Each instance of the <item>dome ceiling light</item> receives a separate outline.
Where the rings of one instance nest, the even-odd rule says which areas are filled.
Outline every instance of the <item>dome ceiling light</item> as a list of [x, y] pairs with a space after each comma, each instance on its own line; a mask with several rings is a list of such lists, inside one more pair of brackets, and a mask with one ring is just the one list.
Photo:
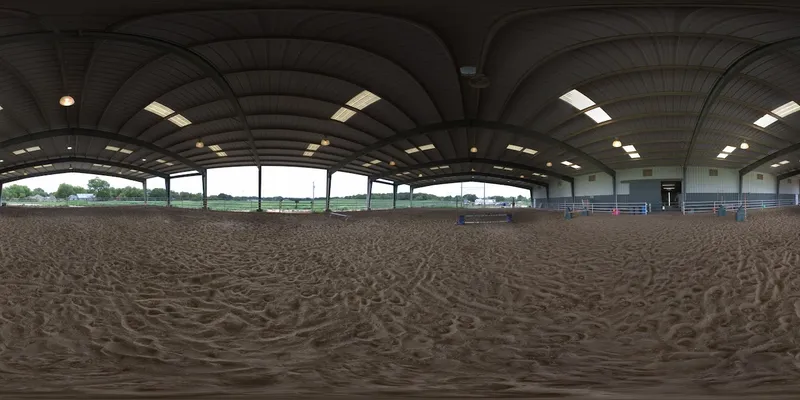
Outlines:
[[205, 145], [202, 139], [198, 139], [196, 143], [195, 142], [195, 147], [198, 148], [203, 148]]
[[622, 146], [622, 142], [620, 140], [616, 139], [612, 142], [612, 146], [615, 148], [623, 147]]
[[740, 144], [740, 148], [744, 150], [750, 149], [749, 148], [749, 144], [745, 141], [744, 141]]
[[74, 98], [68, 95], [67, 95], [60, 98], [59, 103], [60, 105], [65, 107], [69, 107], [75, 104], [75, 102]]

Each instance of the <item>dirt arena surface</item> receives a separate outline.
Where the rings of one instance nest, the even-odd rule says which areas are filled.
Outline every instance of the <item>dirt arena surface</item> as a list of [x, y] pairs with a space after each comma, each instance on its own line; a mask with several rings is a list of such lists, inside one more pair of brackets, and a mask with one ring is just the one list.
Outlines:
[[709, 216], [592, 216], [566, 221], [557, 213], [527, 210], [515, 212], [513, 224], [455, 226], [455, 210], [385, 211], [355, 214], [348, 222], [317, 215], [269, 215], [134, 208], [32, 209], [1, 208], [0, 223], [0, 398], [265, 398], [328, 398], [332, 395], [369, 398], [512, 397], [584, 399], [798, 398], [800, 383], [800, 208], [754, 212], [745, 223]]

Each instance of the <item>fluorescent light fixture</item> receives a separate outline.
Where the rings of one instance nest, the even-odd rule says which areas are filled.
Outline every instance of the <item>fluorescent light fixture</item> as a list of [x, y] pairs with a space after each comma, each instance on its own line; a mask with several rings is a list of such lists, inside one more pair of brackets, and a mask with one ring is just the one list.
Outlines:
[[39, 146], [34, 146], [24, 149], [28, 152], [32, 152], [41, 150]]
[[431, 144], [425, 144], [427, 145], [419, 146], [419, 150], [425, 151], [433, 149], [435, 149], [435, 145]]
[[362, 163], [362, 167], [369, 167], [373, 164], [368, 163], [364, 163], [363, 165]]
[[117, 152], [121, 149], [119, 147], [111, 146], [106, 146], [105, 149], [108, 150]]
[[308, 145], [307, 150], [314, 151], [315, 151], [321, 146], [318, 144], [312, 143]]
[[723, 153], [727, 153], [729, 154], [733, 152], [736, 148], [735, 146], [726, 146], [722, 151]]
[[93, 164], [93, 166], [97, 167], [101, 167], [103, 165], [99, 164]]
[[560, 163], [567, 166], [571, 166], [572, 164], [571, 162], [567, 161], [563, 161]]
[[600, 107], [592, 109], [584, 113], [595, 121], [595, 122], [600, 123], [605, 122], [611, 120], [611, 117]]
[[42, 166], [44, 167], [52, 167], [52, 164], [46, 164], [44, 165]]
[[629, 157], [633, 159], [639, 159], [641, 156], [637, 153], [628, 153]]
[[162, 164], [167, 162], [166, 161], [162, 159], [158, 159], [155, 161]]
[[18, 150], [11, 152], [15, 155], [20, 155], [25, 153], [27, 152], [23, 149]]
[[522, 146], [512, 145], [514, 144], [509, 144], [507, 147], [507, 149], [517, 151], [522, 151], [523, 149], [523, 147]]
[[768, 126], [777, 121], [777, 118], [773, 117], [772, 115], [766, 114], [754, 122], [754, 124], [760, 127], [764, 128]]
[[106, 165], [102, 165], [103, 168], [109, 168], [112, 166]]
[[772, 164], [771, 167], [774, 168], [781, 166], [778, 164]]
[[782, 118], [787, 116], [800, 110], [800, 105], [793, 101], [791, 101], [773, 110], [772, 109], [772, 113]]
[[580, 166], [576, 164], [571, 165], [573, 166], [569, 166], [572, 168], [578, 170], [576, 169], [581, 169], [581, 166]]
[[165, 164], [165, 165], [170, 166], [174, 166], [174, 163], [168, 162], [166, 163]]
[[448, 166], [440, 166], [440, 169], [447, 169], [450, 167]]
[[39, 165], [32, 167], [35, 169], [39, 169], [43, 167]]
[[180, 114], [178, 114], [174, 116], [169, 118], [168, 120], [179, 127], [183, 127], [187, 126], [191, 124], [191, 121], [186, 118]]
[[504, 167], [503, 170], [509, 171], [513, 171], [513, 170], [512, 168]]
[[357, 113], [356, 112], [347, 108], [342, 107], [335, 113], [331, 116], [331, 119], [339, 121], [344, 123]]
[[420, 151], [419, 150], [419, 149], [415, 147], [411, 147], [413, 148], [407, 149], [404, 151], [408, 154], [412, 154]]
[[411, 173], [409, 172], [404, 172], [403, 175], [408, 175]]
[[534, 155], [538, 153], [538, 151], [533, 149], [528, 148], [524, 148], [522, 151], [524, 153]]
[[493, 166], [494, 169], [497, 169], [501, 170], [504, 168], [500, 166]]
[[788, 164], [790, 162], [787, 160], [782, 160], [784, 161], [780, 161], [779, 164], [782, 165]]
[[355, 96], [349, 101], [346, 104], [346, 105], [359, 110], [362, 110], [368, 106], [380, 100], [381, 98], [374, 94], [366, 90], [365, 90]]
[[128, 170], [131, 172], [137, 172], [137, 170], [131, 169]]
[[437, 170], [440, 168], [438, 167], [431, 167], [430, 170]]
[[314, 152], [312, 151], [305, 151], [304, 153], [303, 151], [303, 156], [310, 157], [314, 155]]
[[224, 157], [227, 156], [227, 153], [223, 151], [224, 152], [216, 152], [216, 155], [220, 157]]
[[174, 113], [174, 111], [168, 107], [155, 101], [145, 107], [145, 110], [155, 114], [163, 118]]
[[118, 151], [125, 154], [132, 154], [133, 151], [129, 149], [123, 149], [125, 148], [121, 149]]
[[719, 153], [717, 157], [717, 158], [721, 159], [725, 159], [730, 154], [722, 152], [724, 153]]
[[560, 97], [560, 99], [566, 102], [574, 107], [579, 110], [583, 110], [596, 104], [590, 99], [582, 93], [576, 89], [573, 89]]
[[369, 162], [372, 164], [377, 164], [381, 163], [381, 160], [376, 159]]
[[624, 147], [623, 145], [623, 150], [628, 153], [636, 152], [637, 151], [634, 145], [625, 145]]
[[222, 151], [221, 147], [218, 145], [212, 145], [207, 147], [212, 151], [217, 152]]
[[398, 174], [395, 175], [397, 176], [402, 176], [403, 174], [402, 173], [398, 173]]

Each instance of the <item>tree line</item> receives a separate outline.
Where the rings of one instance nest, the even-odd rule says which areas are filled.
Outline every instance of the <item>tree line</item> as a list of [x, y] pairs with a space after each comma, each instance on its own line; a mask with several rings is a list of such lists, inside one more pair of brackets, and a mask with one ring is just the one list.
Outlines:
[[[3, 187], [1, 196], [6, 199], [24, 199], [39, 195], [46, 198], [51, 196], [61, 200], [68, 199], [71, 195], [84, 194], [93, 194], [98, 200], [109, 200], [127, 198], [145, 198], [145, 191], [141, 188], [128, 186], [121, 188], [112, 187], [109, 182], [99, 178], [93, 178], [88, 181], [86, 187], [61, 183], [55, 192], [48, 193], [41, 188], [30, 189], [28, 186], [15, 184]], [[431, 200], [460, 202], [464, 201], [475, 202], [479, 197], [473, 194], [467, 194], [463, 196], [440, 196], [424, 193], [414, 193], [414, 200], [421, 201]], [[179, 192], [170, 191], [171, 198], [192, 201], [202, 201], [202, 193]], [[324, 196], [313, 199], [309, 197], [293, 197], [273, 196], [271, 197], [262, 197], [262, 201], [301, 201], [324, 200]], [[209, 196], [209, 200], [257, 200], [258, 196], [234, 196], [223, 193]], [[162, 188], [147, 189], [147, 198], [162, 199], [167, 198], [167, 191]], [[528, 199], [520, 195], [516, 197], [492, 196], [486, 197], [497, 202], [527, 201]], [[393, 196], [391, 193], [373, 193], [372, 200], [391, 200]], [[366, 193], [335, 198], [339, 199], [366, 200]], [[397, 199], [401, 201], [410, 199], [410, 192], [397, 193]]]

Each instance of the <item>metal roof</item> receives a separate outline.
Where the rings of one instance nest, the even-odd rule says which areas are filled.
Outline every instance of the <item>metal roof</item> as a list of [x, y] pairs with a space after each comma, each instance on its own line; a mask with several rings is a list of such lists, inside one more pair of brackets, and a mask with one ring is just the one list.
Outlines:
[[[793, 175], [800, 162], [800, 113], [786, 114], [778, 108], [800, 97], [800, 6], [791, 1], [719, 3], [702, 0], [691, 5], [667, 1], [653, 6], [629, 1], [598, 5], [589, 0], [460, 2], [310, 0], [297, 8], [292, 1], [149, 1], [123, 2], [5, 0], [0, 13], [0, 172], [26, 170], [29, 176], [60, 171], [72, 161], [92, 171], [92, 164], [108, 165], [121, 171], [140, 170], [139, 179], [226, 166], [263, 165], [299, 166], [349, 172], [419, 186], [433, 181], [455, 181], [484, 173], [487, 180], [512, 180], [524, 186], [548, 181], [543, 175], [568, 179], [583, 174], [629, 168], [671, 165], [704, 165]], [[592, 101], [575, 108], [560, 98], [575, 89]], [[632, 159], [624, 149], [610, 146], [615, 139], [634, 146], [641, 158]], [[460, 67], [474, 66], [478, 77], [461, 76]], [[75, 105], [60, 107], [59, 97], [72, 95]], [[159, 115], [146, 109], [153, 101], [164, 106]], [[717, 157], [727, 145], [737, 148], [725, 159]], [[775, 121], [768, 125], [755, 123], [766, 115]], [[769, 166], [785, 159], [790, 163]]]

